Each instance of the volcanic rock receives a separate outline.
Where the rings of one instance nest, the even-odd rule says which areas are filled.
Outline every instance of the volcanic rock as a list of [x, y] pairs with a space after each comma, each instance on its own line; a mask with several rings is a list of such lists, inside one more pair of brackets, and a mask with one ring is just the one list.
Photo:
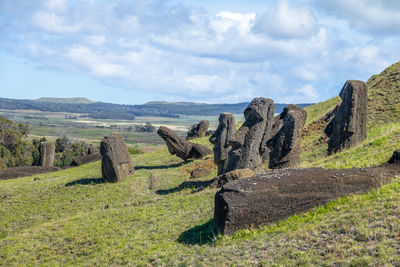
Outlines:
[[134, 167], [130, 158], [127, 147], [122, 136], [116, 133], [104, 137], [101, 143], [100, 148], [100, 152], [102, 156], [102, 175], [104, 179], [109, 182], [117, 182], [125, 178], [130, 175], [134, 175]]
[[267, 143], [270, 150], [269, 164], [269, 168], [273, 169], [276, 168], [287, 168], [296, 166], [300, 160], [300, 149], [301, 139], [305, 122], [307, 117], [307, 112], [296, 105], [287, 105], [281, 114], [275, 117], [272, 129], [272, 138]]
[[335, 153], [343, 149], [349, 148], [365, 140], [367, 133], [366, 134], [367, 119], [368, 89], [365, 82], [354, 80], [348, 80], [345, 84], [340, 93], [342, 101], [336, 112], [334, 117], [324, 130], [325, 134], [329, 137], [328, 146], [328, 154]]
[[187, 134], [186, 140], [187, 140], [204, 137], [206, 136], [208, 131], [209, 125], [210, 124], [208, 120], [203, 120], [196, 124], [192, 125]]
[[[78, 166], [89, 163], [97, 161], [102, 159], [102, 157], [100, 153], [98, 151], [98, 153], [90, 154], [86, 154], [79, 156], [74, 157], [72, 162], [71, 165], [72, 166]], [[93, 153], [93, 151], [91, 152]]]
[[236, 133], [236, 123], [234, 115], [231, 113], [221, 113], [219, 117], [219, 123], [218, 127], [209, 140], [214, 145], [213, 149], [214, 153], [214, 163], [216, 163], [218, 167], [218, 176], [226, 172], [228, 161], [228, 154], [231, 148], [228, 143], [229, 138]]
[[272, 100], [268, 98], [260, 98], [262, 97], [253, 99], [244, 112], [244, 115], [246, 120], [237, 132], [229, 138], [228, 143], [232, 148], [228, 154], [228, 162], [227, 171], [231, 171], [237, 169], [241, 169], [248, 168], [257, 172], [261, 172], [262, 158], [260, 151], [263, 146], [262, 141], [268, 139], [270, 126], [268, 125], [272, 120], [274, 113], [274, 104]]
[[196, 159], [201, 158], [206, 155], [212, 154], [212, 150], [206, 147], [199, 144], [192, 143], [188, 141], [181, 137], [173, 131], [168, 128], [164, 126], [160, 126], [159, 130], [157, 132], [159, 136], [163, 138], [168, 148], [168, 150], [172, 155], [176, 155], [186, 161], [189, 159]]
[[41, 142], [39, 146], [39, 162], [38, 166], [49, 167], [53, 167], [54, 165], [55, 145], [54, 143], [46, 142]]
[[393, 176], [392, 172], [385, 173], [385, 169], [380, 168], [360, 169], [337, 169], [308, 168], [304, 169], [288, 169], [274, 170], [248, 178], [241, 179], [227, 183], [215, 194], [214, 226], [219, 233], [231, 234], [238, 230], [270, 222], [276, 222], [297, 213], [303, 212], [313, 207], [324, 204], [331, 200], [355, 193], [363, 193], [389, 182]]

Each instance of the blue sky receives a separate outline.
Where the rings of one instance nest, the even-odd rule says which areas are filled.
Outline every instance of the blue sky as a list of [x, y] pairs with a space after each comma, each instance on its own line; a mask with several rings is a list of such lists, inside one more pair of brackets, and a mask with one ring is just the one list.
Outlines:
[[232, 103], [248, 101], [255, 97], [262, 96], [272, 98], [276, 102], [287, 103], [317, 102], [337, 95], [346, 79], [358, 79], [366, 81], [371, 75], [378, 73], [388, 66], [400, 60], [400, 1], [394, 0], [272, 0], [268, 1], [252, 0], [211, 1], [179, 0], [102, 1], [90, 0], [0, 0], [0, 97], [15, 98], [36, 98], [45, 96], [64, 97], [86, 97], [96, 101], [130, 104], [137, 104], [155, 100], [204, 102], [209, 103]]

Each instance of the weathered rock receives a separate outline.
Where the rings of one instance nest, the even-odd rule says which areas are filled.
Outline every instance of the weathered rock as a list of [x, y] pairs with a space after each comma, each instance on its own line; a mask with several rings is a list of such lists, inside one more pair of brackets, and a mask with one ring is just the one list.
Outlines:
[[207, 135], [207, 132], [210, 124], [208, 120], [203, 120], [196, 124], [192, 125], [192, 126], [189, 130], [186, 138], [187, 140], [204, 137]]
[[104, 179], [109, 182], [117, 182], [125, 178], [130, 175], [134, 175], [134, 167], [130, 158], [127, 147], [122, 136], [116, 133], [104, 137], [101, 143], [100, 148], [100, 152], [102, 156], [102, 175]]
[[212, 170], [211, 169], [203, 168], [195, 168], [197, 169], [192, 170], [191, 174], [191, 178], [198, 178], [207, 176], [211, 174], [212, 172]]
[[166, 144], [171, 155], [176, 155], [186, 161], [188, 159], [196, 159], [201, 158], [206, 155], [212, 154], [212, 150], [206, 147], [199, 144], [192, 143], [186, 140], [168, 128], [164, 126], [160, 126], [159, 130], [157, 132], [160, 137], [162, 137]]
[[225, 173], [227, 168], [228, 160], [228, 154], [231, 148], [228, 143], [229, 138], [236, 133], [236, 123], [234, 115], [231, 113], [221, 113], [219, 117], [219, 123], [218, 127], [209, 140], [214, 145], [213, 149], [214, 153], [214, 163], [216, 163], [218, 167], [218, 175]]
[[336, 112], [334, 117], [325, 129], [325, 134], [329, 137], [328, 148], [328, 154], [335, 153], [343, 149], [349, 148], [365, 140], [366, 136], [367, 117], [368, 91], [367, 85], [363, 81], [348, 80], [341, 91], [340, 94], [342, 101]]
[[394, 151], [392, 156], [388, 162], [389, 163], [393, 164], [394, 163], [400, 164], [400, 150], [395, 150], [397, 151]]
[[55, 145], [54, 143], [46, 142], [41, 142], [39, 146], [39, 162], [38, 166], [51, 167], [55, 166], [54, 165]]
[[53, 172], [60, 170], [60, 168], [56, 167], [36, 166], [20, 166], [22, 167], [17, 167], [9, 168], [2, 170], [0, 170], [0, 180], [11, 179], [28, 176], [31, 176], [37, 174]]
[[269, 168], [273, 169], [276, 168], [287, 168], [296, 166], [300, 160], [300, 149], [301, 139], [305, 122], [307, 117], [307, 112], [296, 105], [287, 105], [281, 114], [275, 117], [271, 133], [272, 138], [268, 140], [267, 144], [270, 150], [269, 157]]
[[243, 178], [251, 177], [257, 174], [253, 171], [247, 168], [245, 169], [238, 169], [225, 173], [221, 175], [217, 176], [217, 187], [221, 187], [225, 184], [229, 182], [237, 180]]
[[88, 154], [100, 154], [100, 150], [96, 147], [92, 146], [90, 146], [88, 150]]
[[[78, 166], [89, 163], [97, 161], [102, 159], [102, 157], [100, 153], [98, 151], [98, 153], [90, 154], [86, 154], [79, 156], [74, 157], [72, 162], [71, 165], [72, 166]], [[93, 153], [93, 151], [91, 152]]]
[[233, 148], [229, 151], [228, 158], [228, 162], [227, 171], [231, 171], [237, 169], [241, 169], [248, 168], [257, 172], [262, 172], [262, 156], [260, 153], [261, 148], [265, 147], [262, 141], [268, 139], [269, 135], [270, 123], [272, 120], [274, 113], [275, 106], [272, 100], [267, 98], [260, 98], [262, 97], [253, 99], [244, 112], [244, 115], [246, 120], [237, 132], [229, 138], [228, 143]]
[[309, 168], [305, 169], [287, 169], [275, 170], [248, 178], [241, 179], [225, 184], [220, 191], [216, 193], [215, 199], [214, 223], [216, 231], [226, 234], [231, 234], [240, 229], [256, 226], [264, 223], [273, 222], [283, 219], [297, 213], [306, 211], [315, 206], [324, 204], [331, 200], [355, 193], [363, 193], [373, 188], [388, 183], [392, 177], [392, 173], [385, 173], [384, 169], [336, 169]]

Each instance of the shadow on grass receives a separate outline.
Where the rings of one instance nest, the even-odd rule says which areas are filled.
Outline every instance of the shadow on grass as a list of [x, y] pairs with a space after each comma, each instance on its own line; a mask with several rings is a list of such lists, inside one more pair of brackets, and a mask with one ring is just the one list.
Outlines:
[[149, 166], [134, 166], [135, 170], [139, 170], [143, 169], [146, 170], [163, 169], [174, 168], [181, 167], [191, 162], [191, 160], [188, 161], [184, 161], [179, 163], [167, 165], [163, 165]]
[[75, 181], [69, 182], [64, 186], [82, 185], [91, 185], [105, 183], [107, 182], [102, 178], [84, 178]]
[[187, 188], [198, 189], [195, 191], [201, 191], [201, 190], [206, 188], [214, 183], [216, 180], [214, 177], [213, 179], [206, 181], [186, 181], [181, 184], [178, 186], [170, 189], [164, 190], [159, 190], [155, 191], [156, 194], [161, 195], [165, 195], [181, 191]]
[[203, 224], [198, 226], [196, 226], [182, 233], [179, 237], [177, 241], [180, 243], [190, 245], [198, 245], [211, 244], [215, 238], [217, 234], [214, 230], [213, 224], [214, 220], [210, 218], [210, 220]]

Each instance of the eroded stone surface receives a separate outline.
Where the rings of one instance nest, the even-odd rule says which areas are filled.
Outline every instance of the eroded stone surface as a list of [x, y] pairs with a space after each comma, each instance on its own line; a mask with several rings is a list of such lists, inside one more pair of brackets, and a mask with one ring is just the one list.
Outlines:
[[214, 162], [218, 167], [218, 175], [225, 173], [227, 168], [228, 160], [228, 154], [231, 148], [228, 143], [229, 138], [236, 133], [236, 123], [235, 119], [234, 114], [230, 113], [221, 113], [219, 117], [219, 123], [218, 127], [209, 140], [214, 145], [213, 149], [214, 153]]
[[39, 146], [39, 162], [38, 166], [49, 167], [53, 167], [54, 165], [55, 148], [55, 144], [54, 143], [46, 142], [41, 142]]
[[242, 178], [251, 177], [255, 175], [256, 173], [253, 171], [247, 168], [245, 169], [237, 169], [220, 175], [216, 177], [217, 181], [217, 187], [221, 187], [225, 184], [229, 182], [237, 180]]
[[268, 132], [270, 128], [269, 124], [272, 120], [274, 113], [275, 106], [272, 100], [268, 98], [263, 98], [261, 97], [253, 99], [244, 112], [244, 115], [246, 120], [239, 130], [228, 139], [228, 144], [232, 147], [228, 154], [228, 163], [226, 171], [231, 171], [237, 169], [243, 169], [248, 168], [257, 172], [262, 172], [262, 156], [260, 153], [261, 148], [265, 147], [262, 141], [268, 139], [269, 135]]
[[269, 168], [273, 169], [276, 168], [284, 168], [295, 167], [300, 161], [300, 148], [304, 125], [307, 117], [307, 112], [302, 108], [295, 105], [287, 105], [281, 114], [275, 117], [271, 133], [272, 138], [268, 140], [267, 144], [270, 150], [269, 157]]
[[343, 149], [349, 148], [365, 140], [367, 135], [366, 131], [367, 121], [368, 89], [365, 82], [354, 80], [348, 80], [341, 91], [340, 94], [342, 101], [335, 113], [334, 117], [325, 129], [325, 134], [329, 137], [328, 148], [328, 154], [335, 153]]
[[100, 152], [102, 156], [102, 175], [105, 180], [109, 182], [117, 182], [125, 178], [130, 175], [134, 175], [134, 167], [131, 160], [127, 147], [122, 136], [116, 133], [104, 137], [101, 143], [100, 148]]
[[196, 124], [192, 125], [192, 126], [189, 130], [186, 138], [187, 140], [204, 137], [208, 134], [210, 134], [209, 130], [208, 132], [209, 124], [210, 124], [208, 120], [203, 120]]

